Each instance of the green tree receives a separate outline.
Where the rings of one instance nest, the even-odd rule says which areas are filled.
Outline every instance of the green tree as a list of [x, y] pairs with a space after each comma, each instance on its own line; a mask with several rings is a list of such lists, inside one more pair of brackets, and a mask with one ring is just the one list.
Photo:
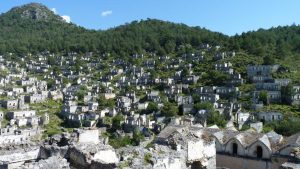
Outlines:
[[98, 98], [98, 101], [99, 109], [103, 109], [108, 107], [111, 108], [115, 107], [115, 100], [113, 99], [106, 99], [103, 94], [100, 94]]
[[164, 105], [161, 111], [163, 115], [165, 115], [167, 117], [173, 117], [177, 115], [179, 111], [178, 106], [169, 102], [165, 102], [167, 103], [164, 103]]
[[158, 104], [154, 102], [149, 102], [148, 106], [146, 110], [148, 113], [157, 112], [158, 110]]
[[275, 60], [274, 57], [268, 55], [264, 57], [263, 60], [263, 64], [266, 65], [271, 65], [275, 64]]
[[55, 65], [56, 61], [54, 57], [48, 57], [48, 60], [47, 61], [49, 65]]
[[262, 101], [264, 103], [262, 104], [268, 105], [269, 103], [268, 92], [266, 91], [261, 91], [259, 94], [259, 101]]
[[79, 102], [83, 102], [84, 97], [87, 93], [87, 87], [84, 85], [82, 85], [82, 87], [81, 85], [79, 89], [76, 93], [76, 95]]
[[132, 140], [135, 146], [136, 144], [136, 146], [140, 145], [140, 143], [143, 139], [144, 141], [144, 136], [139, 129], [135, 129], [133, 133], [133, 137]]
[[121, 122], [124, 121], [124, 118], [122, 114], [120, 114], [116, 115], [114, 118], [113, 116], [112, 123], [112, 127], [115, 129], [121, 129], [122, 127], [122, 126]]
[[48, 79], [47, 82], [47, 87], [49, 90], [52, 86], [53, 88], [54, 83], [55, 85], [55, 80], [53, 79]]
[[213, 125], [215, 124], [220, 127], [223, 128], [225, 127], [227, 123], [226, 119], [224, 115], [219, 113], [220, 112], [212, 111], [210, 112], [209, 112], [207, 120], [208, 125]]
[[166, 52], [169, 53], [173, 53], [175, 51], [176, 43], [175, 42], [170, 40], [170, 41], [167, 42], [164, 46]]
[[198, 94], [194, 93], [193, 92], [192, 97], [193, 99], [195, 103], [201, 102], [200, 101], [200, 96]]
[[288, 86], [282, 86], [281, 89], [282, 99], [282, 103], [289, 104], [291, 104], [293, 95], [295, 94], [295, 92], [293, 88], [293, 85], [291, 84], [286, 85]]
[[69, 82], [70, 84], [70, 80], [67, 78], [63, 77], [63, 81], [62, 79], [64, 85], [68, 84]]
[[202, 103], [198, 103], [194, 104], [195, 111], [196, 110], [198, 111], [202, 109], [212, 111], [214, 110], [213, 104], [212, 104], [208, 102], [200, 102]]
[[54, 74], [59, 75], [61, 74], [61, 70], [58, 66], [54, 66], [53, 69]]
[[270, 127], [272, 130], [273, 128], [276, 133], [286, 136], [290, 136], [299, 132], [300, 130], [300, 124], [298, 120], [294, 120], [288, 119], [290, 120], [285, 120], [272, 122], [270, 123], [266, 123], [264, 127], [266, 131], [270, 130]]
[[220, 71], [214, 70], [209, 70], [209, 71], [203, 74], [202, 76], [202, 80], [205, 85], [215, 85], [219, 86], [224, 85], [227, 80], [229, 80], [229, 75], [224, 73]]
[[189, 71], [188, 68], [184, 67], [182, 70], [181, 75], [181, 77], [185, 77], [189, 75]]

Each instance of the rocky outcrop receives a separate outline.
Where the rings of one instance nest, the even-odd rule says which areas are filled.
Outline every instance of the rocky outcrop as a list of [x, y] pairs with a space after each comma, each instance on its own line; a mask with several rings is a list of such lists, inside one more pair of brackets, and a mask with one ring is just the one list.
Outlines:
[[37, 3], [31, 3], [22, 6], [13, 8], [7, 13], [5, 14], [13, 14], [18, 16], [18, 14], [21, 18], [34, 20], [43, 21], [48, 21], [52, 20], [59, 21], [63, 22], [63, 19], [54, 13], [45, 6], [41, 4]]
[[20, 148], [12, 150], [6, 151], [1, 151], [0, 154], [0, 165], [3, 164], [9, 164], [16, 163], [33, 160], [37, 159], [39, 155], [40, 147], [30, 147], [28, 148], [20, 149]]
[[69, 162], [71, 167], [76, 169], [85, 168], [115, 168], [119, 161], [114, 149], [111, 146], [107, 145], [105, 141], [99, 139], [99, 131], [96, 129], [79, 129], [70, 134], [66, 133], [55, 135], [41, 143], [34, 145], [21, 145], [18, 147], [12, 146], [8, 146], [0, 148], [0, 168], [22, 168], [26, 169], [33, 168], [59, 168], [57, 169], [64, 168], [69, 169]]
[[68, 164], [67, 160], [61, 157], [57, 156], [52, 156], [47, 159], [43, 160], [39, 160], [38, 162], [28, 163], [25, 164], [20, 166], [17, 168], [15, 169], [70, 169], [69, 162]]
[[79, 143], [80, 144], [75, 144], [71, 146], [68, 152], [69, 158], [69, 160], [75, 168], [89, 168], [99, 166], [105, 166], [109, 168], [111, 167], [115, 167], [119, 160], [114, 150], [111, 146], [107, 145], [96, 144], [90, 143], [85, 144]]
[[69, 146], [62, 146], [62, 147], [55, 145], [42, 145], [40, 149], [39, 158], [44, 159], [54, 156], [65, 157], [63, 158], [68, 158], [68, 153], [67, 155], [69, 148]]

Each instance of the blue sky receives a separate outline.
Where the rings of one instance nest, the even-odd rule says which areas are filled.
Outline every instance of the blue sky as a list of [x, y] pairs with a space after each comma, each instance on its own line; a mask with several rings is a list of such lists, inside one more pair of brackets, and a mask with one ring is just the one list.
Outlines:
[[300, 24], [300, 0], [0, 0], [0, 13], [7, 12], [10, 8], [31, 2], [38, 2], [42, 3], [51, 9], [55, 8], [58, 14], [70, 16], [72, 22], [78, 25], [91, 29], [107, 29], [136, 20], [154, 18], [179, 23], [183, 23], [192, 26], [197, 26], [204, 27], [213, 31], [217, 31], [229, 35], [239, 34], [246, 31], [255, 30], [262, 28], [269, 28], [273, 26], [283, 25]]

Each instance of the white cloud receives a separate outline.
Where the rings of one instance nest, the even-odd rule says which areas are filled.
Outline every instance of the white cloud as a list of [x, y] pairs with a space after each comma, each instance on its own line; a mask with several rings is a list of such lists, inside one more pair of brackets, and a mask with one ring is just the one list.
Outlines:
[[[63, 15], [61, 16], [65, 22], [70, 23], [71, 21], [71, 17], [67, 15]], [[58, 10], [57, 12], [56, 8], [51, 8], [51, 11], [55, 12], [53, 13], [58, 15]]]
[[51, 11], [53, 11], [56, 15], [57, 13], [57, 12], [56, 8], [52, 8]]
[[104, 17], [108, 16], [112, 14], [112, 10], [109, 10], [101, 12], [101, 16]]
[[70, 16], [64, 15], [60, 17], [62, 17], [68, 24], [69, 22], [70, 24], [71, 20]]

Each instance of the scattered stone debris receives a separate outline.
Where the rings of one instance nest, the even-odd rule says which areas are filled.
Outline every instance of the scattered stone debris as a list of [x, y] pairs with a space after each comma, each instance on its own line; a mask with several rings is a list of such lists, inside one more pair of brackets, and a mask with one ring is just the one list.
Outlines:
[[11, 168], [26, 169], [37, 168], [45, 169], [50, 168], [60, 169], [79, 168], [116, 168], [119, 161], [119, 159], [114, 149], [109, 145], [103, 143], [106, 141], [99, 139], [99, 133], [97, 129], [80, 129], [71, 134], [65, 133], [55, 135], [51, 137], [44, 142], [40, 144], [35, 145], [23, 145], [12, 147], [8, 147], [5, 149], [0, 150], [0, 169], [5, 168], [6, 169]]
[[[178, 128], [174, 127], [168, 126], [158, 137], [154, 142], [153, 146], [146, 148], [141, 146], [137, 147], [129, 147], [118, 149], [117, 152], [121, 159], [119, 165], [120, 167], [137, 168], [173, 169], [181, 169], [193, 167], [201, 167], [205, 168], [210, 169], [216, 168], [216, 153], [214, 139], [207, 136], [203, 136], [207, 134], [200, 131], [194, 131], [187, 128], [183, 128], [178, 126]], [[201, 138], [208, 138], [205, 140]]]
[[47, 159], [43, 159], [38, 161], [39, 162], [26, 163], [16, 168], [17, 169], [55, 169], [70, 169], [69, 162], [68, 164], [67, 159], [65, 159], [59, 156], [52, 156]]

